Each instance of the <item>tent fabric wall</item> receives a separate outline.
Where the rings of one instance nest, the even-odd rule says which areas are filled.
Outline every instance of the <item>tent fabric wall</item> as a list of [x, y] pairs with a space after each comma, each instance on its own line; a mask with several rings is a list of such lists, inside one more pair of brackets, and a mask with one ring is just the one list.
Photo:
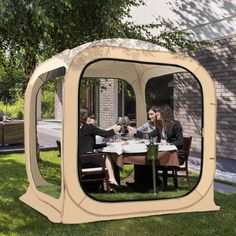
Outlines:
[[[28, 85], [25, 98], [25, 138], [26, 166], [29, 183], [28, 191], [20, 199], [46, 216], [53, 222], [76, 223], [143, 216], [181, 212], [218, 210], [220, 208], [215, 205], [213, 197], [213, 182], [215, 170], [215, 154], [216, 102], [214, 86], [208, 73], [200, 64], [191, 58], [180, 53], [172, 53], [163, 48], [145, 42], [134, 40], [114, 39], [90, 43], [71, 50], [67, 50], [60, 54], [55, 56], [41, 64], [35, 71]], [[203, 91], [203, 108], [204, 126], [202, 130], [203, 144], [203, 162], [201, 179], [195, 189], [187, 195], [177, 199], [152, 200], [148, 201], [114, 202], [116, 203], [95, 201], [85, 194], [80, 186], [77, 174], [77, 164], [79, 113], [78, 107], [79, 83], [82, 76], [112, 77], [124, 79], [133, 86], [136, 95], [137, 125], [143, 123], [146, 119], [145, 85], [150, 77], [183, 71], [189, 71], [198, 79]], [[61, 195], [59, 199], [55, 199], [38, 191], [36, 185], [47, 184], [40, 174], [37, 164], [36, 155], [35, 113], [36, 95], [44, 80], [40, 75], [60, 67], [65, 67], [66, 71], [64, 93], [62, 148], [62, 180]]]

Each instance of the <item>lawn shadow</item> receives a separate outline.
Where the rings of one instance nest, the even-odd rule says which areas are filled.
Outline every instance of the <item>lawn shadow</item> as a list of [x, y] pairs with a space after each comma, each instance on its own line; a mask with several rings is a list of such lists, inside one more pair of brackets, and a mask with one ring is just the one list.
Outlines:
[[39, 165], [39, 169], [42, 176], [46, 181], [52, 184], [59, 185], [61, 185], [61, 168], [60, 164], [53, 163], [49, 161], [45, 160], [41, 160], [38, 165]]
[[[40, 213], [34, 210], [19, 200], [20, 197], [26, 192], [28, 185], [27, 177], [26, 173], [25, 164], [10, 158], [0, 158], [0, 169], [1, 171], [0, 178], [0, 232], [4, 235], [9, 235], [13, 234], [20, 235], [25, 235], [25, 233], [21, 233], [21, 231], [36, 231], [31, 235], [45, 235], [42, 228], [47, 228], [48, 224], [52, 224], [46, 217], [42, 217]], [[54, 165], [50, 165], [50, 167], [55, 167]], [[45, 227], [41, 226], [45, 224]]]

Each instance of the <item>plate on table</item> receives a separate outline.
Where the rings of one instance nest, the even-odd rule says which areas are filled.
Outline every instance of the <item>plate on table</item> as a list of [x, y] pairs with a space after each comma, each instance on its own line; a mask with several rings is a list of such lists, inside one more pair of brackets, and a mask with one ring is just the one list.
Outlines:
[[165, 145], [159, 144], [158, 150], [161, 151], [177, 151], [178, 150], [176, 146], [174, 145], [169, 144]]
[[147, 151], [147, 147], [146, 144], [142, 143], [138, 143], [140, 144], [133, 144], [125, 146], [124, 147], [123, 151], [126, 153], [143, 153]]

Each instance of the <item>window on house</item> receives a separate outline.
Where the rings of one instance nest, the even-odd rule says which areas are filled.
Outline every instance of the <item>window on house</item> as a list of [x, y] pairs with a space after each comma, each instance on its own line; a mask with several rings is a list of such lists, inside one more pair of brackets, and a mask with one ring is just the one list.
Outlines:
[[173, 97], [174, 79], [173, 74], [169, 74], [171, 75], [166, 75], [164, 76], [151, 78], [147, 83], [146, 85], [146, 89], [145, 93], [146, 95], [146, 99], [147, 107], [149, 108], [153, 106], [164, 104], [166, 104], [170, 105], [173, 110]]
[[118, 94], [118, 116], [124, 117], [122, 116], [128, 116], [132, 122], [134, 126], [136, 122], [136, 101], [134, 91], [131, 85], [127, 82], [123, 80], [118, 80], [119, 87]]

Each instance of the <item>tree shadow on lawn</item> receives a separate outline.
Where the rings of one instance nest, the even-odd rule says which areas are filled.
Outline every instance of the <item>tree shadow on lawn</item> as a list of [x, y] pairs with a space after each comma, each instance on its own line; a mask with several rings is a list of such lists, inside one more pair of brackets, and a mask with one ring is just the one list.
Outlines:
[[43, 160], [39, 162], [39, 169], [42, 176], [46, 181], [52, 184], [54, 184], [60, 186], [61, 184], [61, 168], [60, 164], [56, 164], [49, 161]]
[[[0, 158], [0, 171], [1, 169], [0, 179], [0, 232], [4, 233], [7, 235], [15, 233], [21, 235], [21, 231], [33, 231], [32, 235], [46, 235], [43, 231], [46, 230], [42, 228], [45, 223], [45, 227], [48, 227], [49, 222], [50, 223], [46, 217], [42, 217], [42, 215], [28, 206], [23, 203], [18, 199], [27, 191], [28, 183], [26, 173], [25, 164], [12, 159]], [[42, 234], [38, 232], [42, 232]]]

